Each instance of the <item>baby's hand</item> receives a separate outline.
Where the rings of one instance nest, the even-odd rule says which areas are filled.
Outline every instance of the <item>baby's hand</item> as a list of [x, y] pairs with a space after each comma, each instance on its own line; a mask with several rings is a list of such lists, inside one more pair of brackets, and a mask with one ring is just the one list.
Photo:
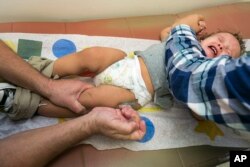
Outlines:
[[162, 43], [165, 39], [166, 41], [166, 39], [168, 36], [171, 30], [171, 26], [164, 28], [161, 32], [160, 36]]
[[206, 26], [206, 22], [202, 20], [203, 21], [199, 21], [198, 23], [200, 30], [201, 31], [197, 32], [197, 34], [201, 34], [205, 33], [207, 27]]
[[206, 24], [203, 16], [201, 15], [196, 14], [192, 14], [176, 20], [174, 24], [173, 23], [172, 28], [178, 25], [183, 24], [189, 25], [197, 34], [202, 33], [206, 30]]
[[[131, 119], [138, 123], [140, 120], [139, 114], [136, 113], [135, 115], [134, 111], [135, 113], [135, 110], [129, 105], [120, 105], [119, 107], [124, 116], [129, 120]], [[134, 113], [133, 115], [130, 113]]]
[[192, 14], [176, 20], [174, 24], [172, 26], [168, 27], [167, 27], [161, 31], [160, 38], [161, 36], [161, 41], [167, 40], [166, 39], [170, 32], [172, 28], [173, 28], [178, 25], [184, 24], [188, 25], [193, 29], [194, 29], [197, 34], [197, 36], [201, 37], [201, 36], [205, 35], [206, 31], [206, 23], [203, 16], [201, 15], [196, 14]]
[[201, 31], [197, 32], [197, 35], [198, 39], [203, 39], [204, 37], [204, 35], [205, 37], [207, 33], [206, 30], [206, 25], [205, 21], [199, 21], [198, 26], [199, 24], [200, 30]]

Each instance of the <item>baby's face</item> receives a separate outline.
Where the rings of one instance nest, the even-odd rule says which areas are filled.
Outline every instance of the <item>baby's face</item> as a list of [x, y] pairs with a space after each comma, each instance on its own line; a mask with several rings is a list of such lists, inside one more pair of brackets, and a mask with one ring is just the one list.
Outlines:
[[207, 56], [207, 57], [212, 58], [217, 57], [223, 55], [228, 55], [234, 58], [236, 58], [240, 56], [240, 45], [238, 41], [232, 34], [224, 32], [220, 32], [212, 35], [201, 41], [201, 45], [205, 52]]

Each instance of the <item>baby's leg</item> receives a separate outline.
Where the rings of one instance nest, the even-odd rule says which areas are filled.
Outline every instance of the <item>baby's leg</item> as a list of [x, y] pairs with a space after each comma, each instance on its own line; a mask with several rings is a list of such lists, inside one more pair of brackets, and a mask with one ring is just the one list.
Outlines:
[[58, 75], [61, 77], [71, 75], [77, 75], [81, 74], [85, 71], [87, 70], [91, 72], [99, 73], [105, 69], [107, 67], [117, 61], [124, 58], [126, 55], [126, 53], [120, 50], [112, 48], [102, 47], [92, 47], [83, 50], [79, 52], [68, 55], [58, 59], [55, 62], [53, 71], [53, 75]]
[[77, 114], [65, 108], [54, 105], [54, 104], [47, 100], [43, 99], [42, 101], [41, 99], [41, 102], [37, 112], [39, 113], [37, 114], [48, 117], [65, 118], [75, 117], [80, 115], [81, 114]]
[[[110, 85], [99, 85], [101, 86], [91, 88], [87, 90], [82, 93], [79, 99], [80, 103], [84, 106], [89, 110], [93, 108], [94, 107], [100, 106], [113, 107], [117, 107], [121, 104], [128, 103], [132, 102], [134, 104], [133, 107], [134, 109], [138, 109], [141, 107], [136, 101], [134, 94], [130, 91], [126, 89]], [[79, 116], [79, 114], [77, 114], [65, 108], [54, 105], [54, 104], [47, 100], [43, 99], [40, 104], [39, 108], [38, 109], [38, 114], [43, 116], [50, 117], [54, 117], [61, 118], [59, 117], [67, 118]]]
[[[134, 94], [130, 91], [126, 89], [110, 85], [100, 85], [100, 86], [92, 88], [89, 89], [85, 91], [80, 95], [80, 100], [79, 98], [80, 103], [88, 109], [90, 109], [97, 106], [116, 107], [120, 106], [119, 105], [124, 103], [135, 102], [137, 103]], [[135, 105], [138, 106], [139, 104]]]

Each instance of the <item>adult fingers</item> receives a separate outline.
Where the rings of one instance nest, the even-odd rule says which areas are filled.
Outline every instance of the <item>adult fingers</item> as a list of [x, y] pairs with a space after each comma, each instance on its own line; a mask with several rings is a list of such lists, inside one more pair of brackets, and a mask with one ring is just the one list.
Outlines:
[[139, 125], [139, 129], [143, 132], [141, 133], [145, 133], [142, 135], [144, 136], [146, 132], [146, 124], [144, 120], [141, 120]]
[[114, 135], [113, 137], [117, 139], [128, 140], [138, 140], [142, 139], [145, 134], [146, 133], [140, 130], [135, 130], [137, 131], [133, 131], [132, 133], [127, 134], [123, 134], [119, 133], [115, 134]]
[[135, 131], [139, 129], [139, 127], [137, 123], [133, 121], [119, 121], [114, 124], [112, 126], [113, 131], [117, 132], [116, 133], [116, 134], [120, 134], [126, 136], [131, 134]]
[[84, 106], [83, 107], [79, 101], [75, 100], [72, 106], [71, 105], [71, 110], [75, 112], [76, 113], [80, 114], [84, 114], [86, 112], [86, 108]]
[[142, 139], [145, 134], [146, 131], [140, 130], [142, 129], [138, 129], [129, 134], [128, 135], [124, 134], [118, 134], [121, 139], [132, 140], [138, 140]]
[[139, 129], [133, 132], [129, 137], [130, 140], [139, 140], [143, 138], [146, 133], [146, 125], [144, 121], [142, 119], [139, 124]]
[[80, 89], [81, 90], [77, 90], [77, 94], [76, 99], [73, 99], [74, 101], [72, 106], [70, 107], [72, 111], [77, 112], [75, 113], [83, 114], [86, 110], [87, 109], [83, 106], [81, 104], [78, 100], [82, 92], [83, 92], [88, 89], [93, 87], [93, 85], [87, 83], [81, 82]]

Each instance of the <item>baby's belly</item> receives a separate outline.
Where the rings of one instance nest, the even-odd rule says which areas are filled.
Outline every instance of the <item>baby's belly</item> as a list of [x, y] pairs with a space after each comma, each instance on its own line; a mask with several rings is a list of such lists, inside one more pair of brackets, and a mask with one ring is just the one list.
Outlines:
[[150, 75], [144, 62], [142, 58], [140, 57], [138, 57], [140, 65], [141, 70], [141, 74], [147, 88], [150, 94], [153, 96], [154, 92], [154, 90]]

